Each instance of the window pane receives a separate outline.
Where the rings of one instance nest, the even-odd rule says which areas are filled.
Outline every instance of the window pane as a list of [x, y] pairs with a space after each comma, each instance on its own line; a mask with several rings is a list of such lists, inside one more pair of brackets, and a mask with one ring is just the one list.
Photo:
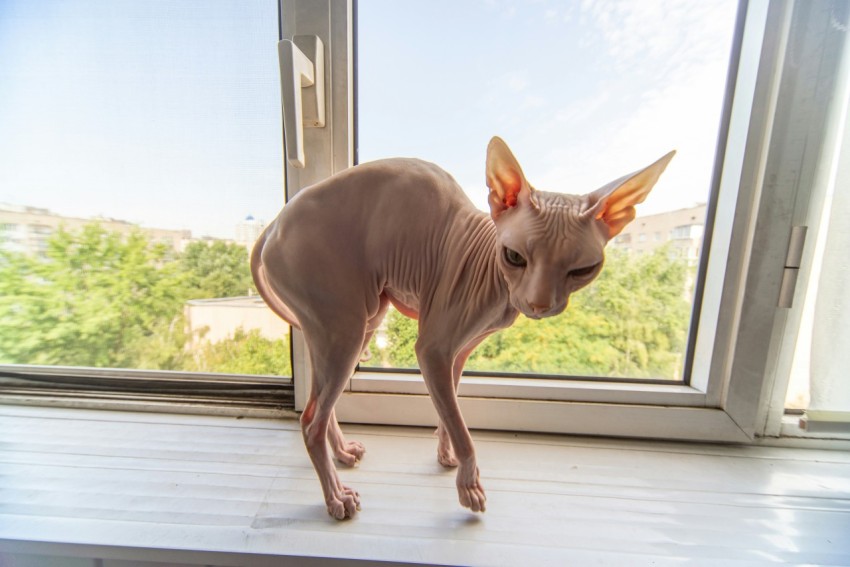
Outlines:
[[[562, 316], [537, 322], [520, 317], [513, 327], [491, 337], [477, 349], [467, 364], [467, 370], [682, 380], [696, 274], [724, 98], [737, 6], [734, 1], [584, 2], [392, 2], [388, 0], [364, 0], [357, 5], [358, 162], [393, 156], [414, 156], [438, 163], [452, 174], [480, 210], [487, 211], [487, 191], [484, 181], [484, 154], [489, 137], [499, 134], [513, 148], [530, 182], [536, 189], [583, 194], [652, 162], [673, 148], [679, 152], [634, 220], [608, 247], [605, 270], [594, 284], [571, 297], [570, 306]], [[370, 366], [413, 367], [416, 324], [391, 311], [372, 344]]]
[[289, 374], [288, 330], [255, 294], [248, 268], [248, 250], [264, 222], [251, 214], [278, 210], [283, 202], [276, 0], [135, 2], [106, 0], [20, 1], [0, 5], [0, 284], [0, 363], [116, 367], [259, 374]]

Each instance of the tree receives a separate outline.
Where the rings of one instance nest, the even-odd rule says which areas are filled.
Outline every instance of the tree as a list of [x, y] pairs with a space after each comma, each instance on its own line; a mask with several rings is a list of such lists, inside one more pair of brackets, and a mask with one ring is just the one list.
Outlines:
[[151, 243], [140, 230], [127, 236], [105, 230], [95, 222], [76, 232], [58, 231], [48, 239], [45, 256], [39, 257], [0, 251], [0, 363], [6, 363], [183, 370], [248, 374], [290, 374], [291, 368], [288, 341], [263, 339], [257, 331], [238, 331], [233, 338], [214, 344], [205, 343], [193, 351], [182, 313], [186, 300], [243, 295], [252, 287], [245, 247], [223, 243], [191, 243], [181, 255], [164, 245]]
[[186, 366], [187, 370], [241, 374], [268, 375], [292, 375], [289, 342], [281, 339], [271, 340], [262, 337], [258, 329], [252, 329], [247, 332], [240, 327], [235, 332], [233, 337], [214, 343], [205, 342]]
[[191, 290], [192, 299], [221, 298], [247, 295], [254, 289], [252, 277], [250, 273], [247, 250], [244, 246], [217, 241], [211, 244], [200, 242], [193, 242], [188, 245], [180, 257], [180, 267], [187, 277], [187, 284]]
[[[257, 331], [241, 331], [228, 340], [191, 349], [182, 314], [186, 300], [243, 295], [252, 285], [245, 248], [236, 245], [193, 243], [180, 255], [164, 245], [151, 243], [140, 231], [124, 237], [93, 224], [74, 234], [61, 229], [49, 239], [44, 258], [0, 251], [0, 363], [142, 368], [281, 375], [291, 372], [288, 342], [263, 339]], [[635, 259], [612, 250], [597, 281], [571, 298], [570, 308], [560, 316], [535, 322], [520, 316], [514, 326], [490, 337], [471, 355], [467, 369], [530, 373], [679, 378], [690, 311], [685, 291], [688, 267], [663, 248]], [[387, 317], [387, 347], [382, 349], [373, 341], [370, 348], [376, 364], [405, 368], [416, 367], [417, 322], [391, 309]]]
[[[387, 335], [390, 339], [387, 349], [386, 357], [392, 367], [403, 368], [418, 368], [418, 363], [415, 353], [415, 344], [418, 337], [418, 321], [407, 317], [392, 307], [387, 314]], [[378, 351], [372, 350], [373, 354]]]
[[[511, 327], [491, 336], [475, 350], [466, 365], [466, 369], [530, 373], [638, 377], [679, 378], [689, 319], [689, 303], [686, 298], [687, 264], [671, 257], [667, 248], [662, 247], [650, 254], [633, 258], [614, 250], [609, 253], [603, 273], [590, 287], [573, 295], [569, 309], [558, 317], [535, 321], [522, 317]], [[415, 366], [416, 323], [391, 310], [387, 324], [388, 347], [382, 352], [373, 344], [371, 351], [397, 368]]]
[[110, 367], [134, 366], [132, 351], [125, 347], [147, 337], [159, 323], [169, 322], [182, 308], [184, 277], [170, 260], [170, 250], [164, 245], [152, 245], [140, 231], [126, 237], [105, 231], [99, 224], [92, 224], [75, 233], [60, 230], [48, 240], [45, 256], [40, 258], [4, 252], [0, 259], [0, 361], [16, 363]]

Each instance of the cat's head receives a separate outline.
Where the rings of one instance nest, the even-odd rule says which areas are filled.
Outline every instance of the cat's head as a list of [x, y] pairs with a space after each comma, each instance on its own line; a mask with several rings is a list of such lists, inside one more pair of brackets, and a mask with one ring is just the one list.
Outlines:
[[541, 318], [560, 314], [567, 306], [570, 294], [592, 282], [601, 271], [604, 258], [604, 246], [636, 217], [634, 206], [644, 200], [675, 153], [671, 152], [646, 168], [620, 178], [589, 194], [575, 195], [537, 191], [527, 181], [517, 161], [503, 140], [495, 136], [488, 146], [486, 168], [487, 185], [490, 189], [489, 202], [501, 249], [497, 261], [510, 291], [510, 303], [529, 318]]

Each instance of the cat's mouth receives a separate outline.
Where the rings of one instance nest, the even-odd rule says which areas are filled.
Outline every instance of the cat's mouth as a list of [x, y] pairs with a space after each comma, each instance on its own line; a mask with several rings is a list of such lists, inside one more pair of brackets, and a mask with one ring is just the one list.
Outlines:
[[563, 305], [559, 305], [546, 307], [536, 307], [526, 303], [521, 306], [517, 306], [517, 309], [527, 317], [534, 320], [538, 320], [558, 315], [565, 311], [567, 304], [566, 301]]

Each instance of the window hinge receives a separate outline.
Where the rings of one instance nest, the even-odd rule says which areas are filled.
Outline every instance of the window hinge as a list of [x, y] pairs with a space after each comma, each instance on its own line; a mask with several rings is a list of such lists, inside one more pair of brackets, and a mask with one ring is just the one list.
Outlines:
[[793, 226], [791, 232], [783, 273], [779, 295], [778, 306], [782, 308], [789, 308], [792, 306], [807, 232], [807, 226]]

